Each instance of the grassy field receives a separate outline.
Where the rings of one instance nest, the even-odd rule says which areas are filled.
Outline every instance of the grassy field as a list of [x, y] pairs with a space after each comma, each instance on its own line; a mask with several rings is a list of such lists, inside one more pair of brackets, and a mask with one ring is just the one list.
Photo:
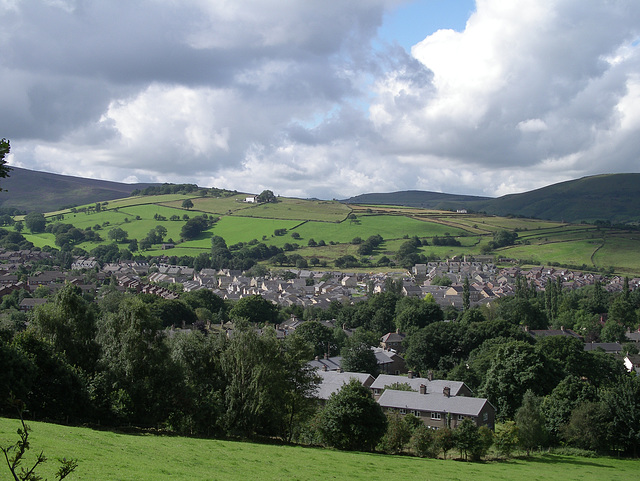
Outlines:
[[[613, 265], [615, 272], [633, 275], [640, 274], [640, 234], [606, 229], [584, 224], [570, 224], [532, 219], [499, 217], [476, 214], [462, 214], [409, 207], [344, 205], [337, 202], [283, 198], [276, 204], [253, 204], [244, 202], [246, 194], [239, 194], [223, 198], [201, 197], [190, 195], [169, 194], [157, 196], [139, 196], [110, 201], [98, 212], [87, 213], [64, 211], [62, 221], [83, 229], [100, 226], [100, 234], [107, 243], [109, 230], [118, 227], [124, 229], [131, 239], [142, 239], [159, 224], [167, 229], [166, 242], [170, 239], [179, 242], [185, 215], [192, 217], [207, 213], [219, 217], [219, 221], [197, 239], [178, 244], [170, 255], [195, 255], [209, 250], [211, 235], [223, 236], [228, 245], [255, 240], [279, 247], [287, 243], [299, 245], [298, 253], [307, 258], [315, 257], [328, 263], [345, 254], [357, 255], [357, 246], [349, 245], [353, 238], [365, 239], [374, 234], [380, 234], [385, 242], [370, 259], [373, 264], [383, 255], [392, 258], [407, 236], [425, 238], [450, 234], [463, 244], [459, 247], [424, 246], [420, 252], [446, 258], [456, 255], [478, 255], [492, 238], [493, 233], [502, 229], [518, 231], [518, 245], [496, 251], [499, 255], [546, 264], [552, 262], [567, 265], [607, 268]], [[25, 230], [23, 234], [38, 247], [54, 244], [54, 237], [47, 234], [32, 234]], [[336, 245], [319, 248], [306, 248], [310, 239]], [[157, 245], [142, 253], [146, 255], [168, 254]], [[174, 215], [180, 218], [176, 221], [159, 221], [153, 218], [157, 214], [169, 219]], [[195, 205], [189, 210], [182, 208], [182, 202], [189, 197]], [[78, 246], [88, 251], [99, 244], [85, 243]], [[287, 234], [274, 236], [275, 229], [287, 229]], [[356, 216], [355, 220], [346, 218], [352, 211]]]
[[[77, 458], [79, 466], [68, 480], [135, 481], [171, 479], [176, 480], [222, 480], [226, 481], [259, 479], [263, 481], [278, 480], [314, 480], [343, 479], [368, 481], [398, 479], [438, 481], [471, 480], [508, 480], [519, 479], [553, 481], [625, 481], [636, 478], [640, 461], [605, 458], [584, 458], [554, 455], [535, 455], [529, 458], [480, 463], [334, 451], [324, 449], [149, 435], [128, 435], [105, 431], [32, 422], [30, 459], [42, 450], [49, 460], [38, 473], [53, 480], [57, 457]], [[0, 418], [0, 441], [5, 447], [17, 440], [16, 430], [20, 424], [17, 420]], [[9, 472], [3, 464], [0, 469], [5, 479], [9, 479]]]

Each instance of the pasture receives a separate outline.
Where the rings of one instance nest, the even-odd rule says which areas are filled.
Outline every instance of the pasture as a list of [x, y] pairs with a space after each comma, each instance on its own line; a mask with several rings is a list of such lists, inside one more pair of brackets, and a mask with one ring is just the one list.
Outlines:
[[[378, 233], [385, 241], [368, 261], [375, 263], [383, 254], [391, 259], [407, 237], [417, 236], [430, 242], [432, 237], [450, 234], [462, 243], [461, 247], [425, 246], [420, 249], [421, 253], [447, 258], [457, 255], [478, 255], [492, 238], [493, 233], [501, 229], [517, 231], [518, 245], [496, 250], [494, 254], [517, 259], [530, 260], [541, 264], [556, 263], [567, 265], [607, 268], [613, 266], [616, 272], [633, 275], [640, 272], [640, 234], [601, 228], [585, 224], [570, 224], [531, 219], [466, 214], [405, 207], [344, 205], [337, 202], [283, 198], [276, 204], [254, 204], [245, 202], [245, 193], [217, 198], [175, 194], [140, 196], [110, 201], [98, 212], [60, 212], [63, 221], [82, 229], [96, 228], [106, 243], [110, 243], [108, 231], [118, 226], [126, 231], [130, 239], [141, 240], [159, 224], [167, 229], [166, 241], [172, 240], [177, 244], [171, 255], [195, 255], [210, 250], [210, 236], [222, 236], [229, 245], [255, 240], [282, 248], [287, 244], [299, 244], [296, 252], [307, 258], [315, 257], [328, 263], [345, 254], [357, 256], [357, 247], [350, 244], [356, 236], [364, 240]], [[204, 213], [219, 217], [219, 221], [196, 239], [180, 243], [180, 233], [186, 217], [194, 217]], [[26, 228], [22, 234], [37, 247], [54, 246], [54, 237], [49, 234], [31, 234]], [[139, 254], [148, 255], [168, 254], [157, 245]], [[310, 239], [326, 242], [326, 247], [306, 247]], [[88, 251], [100, 244], [87, 242], [77, 246]], [[182, 207], [182, 202], [189, 197], [195, 205], [189, 210]], [[285, 235], [275, 235], [276, 229], [286, 229]], [[168, 220], [153, 219], [157, 214]], [[347, 218], [352, 211], [356, 219]]]
[[[32, 432], [29, 439], [32, 447], [28, 459], [33, 460], [34, 456], [42, 450], [49, 460], [37, 473], [53, 480], [57, 458], [78, 458], [78, 467], [68, 480], [140, 481], [165, 479], [180, 480], [222, 480], [227, 481], [257, 479], [264, 481], [277, 480], [311, 480], [344, 479], [369, 481], [397, 479], [440, 481], [463, 480], [486, 481], [522, 479], [553, 481], [622, 481], [635, 478], [640, 465], [637, 460], [618, 459], [602, 457], [586, 458], [548, 454], [537, 454], [530, 457], [480, 463], [353, 452], [295, 446], [142, 434], [130, 435], [79, 427], [69, 427], [31, 421]], [[6, 447], [16, 441], [17, 420], [0, 418], [0, 443]], [[9, 470], [1, 465], [0, 470], [9, 479]], [[450, 452], [449, 457], [456, 456], [456, 452]]]

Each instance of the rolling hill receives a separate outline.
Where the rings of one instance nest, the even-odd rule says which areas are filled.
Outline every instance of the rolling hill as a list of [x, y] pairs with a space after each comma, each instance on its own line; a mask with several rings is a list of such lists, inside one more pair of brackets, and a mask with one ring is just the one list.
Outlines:
[[366, 194], [350, 198], [343, 202], [353, 204], [370, 204], [393, 205], [449, 210], [463, 209], [495, 215], [505, 216], [510, 215], [559, 221], [574, 222], [603, 220], [615, 223], [640, 223], [640, 207], [637, 202], [640, 192], [640, 174], [628, 173], [626, 174], [607, 174], [587, 177], [555, 184], [524, 193], [508, 195], [493, 199], [491, 198], [446, 194], [422, 191], [406, 191], [382, 194]]
[[11, 167], [10, 177], [3, 179], [0, 183], [3, 192], [0, 192], [0, 208], [14, 208], [24, 212], [37, 211], [46, 212], [60, 209], [65, 206], [74, 206], [116, 199], [129, 196], [136, 189], [143, 189], [154, 184], [129, 184], [77, 177], [36, 171], [15, 167]]
[[[341, 201], [347, 204], [372, 205], [394, 205], [425, 209], [448, 210], [466, 209], [475, 212], [483, 212], [491, 215], [527, 217], [558, 221], [572, 222], [604, 220], [614, 223], [640, 223], [640, 207], [636, 201], [640, 196], [640, 174], [628, 173], [591, 176], [555, 184], [527, 192], [494, 198], [412, 190], [388, 193], [367, 193]], [[34, 211], [49, 212], [68, 206], [77, 206], [127, 197], [135, 190], [158, 184], [129, 184], [55, 174], [13, 167], [10, 177], [0, 182], [0, 207], [17, 209], [24, 212]]]

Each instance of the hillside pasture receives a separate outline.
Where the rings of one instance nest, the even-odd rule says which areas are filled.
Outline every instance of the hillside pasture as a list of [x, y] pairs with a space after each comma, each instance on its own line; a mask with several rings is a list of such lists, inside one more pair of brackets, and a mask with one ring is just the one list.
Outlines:
[[321, 239], [327, 242], [332, 241], [341, 243], [350, 242], [353, 238], [358, 237], [365, 239], [372, 235], [379, 234], [385, 239], [398, 239], [405, 236], [432, 237], [436, 235], [441, 236], [448, 232], [453, 236], [466, 235], [466, 231], [456, 229], [433, 222], [427, 222], [403, 216], [393, 215], [360, 215], [354, 222], [347, 220], [337, 224], [331, 224], [315, 222], [308, 222], [297, 227], [295, 231], [299, 233], [304, 244], [311, 238], [317, 241]]
[[[245, 194], [232, 195], [234, 196], [214, 198], [216, 197], [191, 197], [194, 207], [190, 210], [202, 213], [208, 213], [220, 215], [236, 212], [251, 207], [252, 204], [246, 203], [243, 200], [248, 196]], [[166, 202], [163, 204], [169, 207], [181, 208], [182, 204], [182, 201], [174, 201], [172, 202]]]
[[249, 217], [279, 219], [304, 221], [339, 222], [343, 221], [352, 210], [346, 205], [335, 201], [316, 201], [288, 198], [279, 198], [279, 202], [253, 205], [237, 214]]
[[550, 242], [543, 244], [520, 245], [504, 248], [497, 251], [501, 256], [514, 258], [530, 260], [541, 265], [547, 265], [551, 262], [556, 262], [560, 264], [580, 266], [584, 265], [588, 267], [593, 266], [591, 258], [595, 251], [601, 245], [601, 241], [597, 239], [584, 239], [580, 240], [561, 242]]
[[[524, 479], [553, 481], [626, 481], [637, 476], [638, 460], [606, 458], [585, 458], [547, 454], [537, 454], [530, 457], [497, 462], [473, 463], [450, 460], [432, 459], [353, 452], [295, 446], [139, 434], [132, 435], [36, 422], [30, 422], [32, 430], [29, 439], [32, 449], [28, 454], [26, 465], [42, 450], [49, 460], [37, 473], [49, 479], [54, 478], [58, 458], [78, 458], [78, 468], [68, 479], [76, 481], [155, 481], [160, 479], [242, 481], [250, 479], [306, 481], [332, 479], [343, 479], [369, 481], [396, 479], [426, 479], [430, 481], [473, 480], [478, 481]], [[0, 441], [4, 447], [16, 441], [18, 420], [0, 418]], [[0, 470], [9, 478], [7, 466], [1, 466]], [[453, 450], [448, 457], [454, 457], [458, 454]]]
[[602, 247], [594, 253], [593, 257], [594, 263], [600, 267], [617, 266], [616, 270], [629, 274], [636, 274], [640, 273], [640, 235], [621, 234], [617, 235], [607, 236], [604, 240]]

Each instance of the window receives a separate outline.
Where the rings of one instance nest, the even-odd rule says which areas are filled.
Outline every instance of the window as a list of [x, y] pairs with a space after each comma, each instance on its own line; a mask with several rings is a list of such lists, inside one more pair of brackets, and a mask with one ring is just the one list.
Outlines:
[[489, 417], [487, 412], [486, 412], [484, 413], [483, 414], [483, 421], [486, 422], [487, 422]]
[[400, 408], [399, 410], [400, 414], [406, 414], [406, 409], [404, 408]]
[[431, 415], [431, 419], [436, 420], [440, 420], [441, 418], [441, 413], [437, 412], [432, 412]]
[[380, 395], [380, 389], [374, 389], [374, 394], [378, 395], [379, 393]]
[[458, 420], [464, 420], [464, 415], [460, 414], [458, 416]]
[[421, 414], [419, 410], [412, 410], [411, 412], [414, 416], [419, 417], [420, 417]]

